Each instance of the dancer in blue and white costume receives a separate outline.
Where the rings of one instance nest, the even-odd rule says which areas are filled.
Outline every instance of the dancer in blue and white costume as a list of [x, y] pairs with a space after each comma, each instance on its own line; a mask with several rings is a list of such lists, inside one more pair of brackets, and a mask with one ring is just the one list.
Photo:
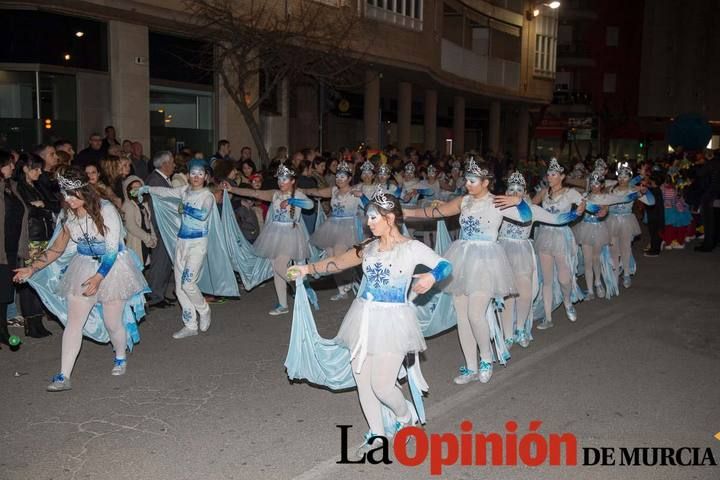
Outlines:
[[273, 267], [273, 276], [278, 302], [276, 306], [268, 313], [274, 316], [288, 313], [287, 302], [287, 286], [286, 273], [290, 261], [303, 262], [310, 257], [309, 236], [304, 224], [301, 220], [301, 210], [312, 208], [314, 202], [303, 193], [296, 190], [295, 171], [281, 164], [276, 174], [278, 185], [278, 190], [260, 190], [232, 187], [224, 182], [223, 187], [233, 194], [266, 201], [271, 203], [265, 226], [253, 245], [256, 254], [262, 257], [271, 259]]
[[[558, 214], [552, 214], [535, 205], [531, 205], [532, 213], [532, 220], [524, 223], [514, 221], [507, 218], [503, 220], [498, 236], [498, 240], [504, 249], [511, 267], [518, 296], [506, 298], [503, 313], [503, 330], [508, 350], [514, 342], [526, 348], [532, 339], [532, 304], [539, 292], [538, 270], [537, 257], [530, 236], [534, 222], [539, 222], [554, 225], [567, 224], [578, 218], [584, 211], [584, 205], [568, 213]], [[526, 196], [526, 182], [521, 173], [516, 171], [509, 177], [506, 195], [521, 197], [529, 204], [530, 200]]]
[[[376, 435], [391, 436], [400, 429], [416, 421], [415, 409], [408, 403], [396, 382], [404, 359], [409, 354], [426, 350], [426, 344], [417, 319], [415, 309], [408, 299], [408, 291], [414, 278], [413, 292], [420, 294], [427, 292], [435, 282], [445, 279], [451, 273], [451, 265], [423, 243], [404, 237], [399, 228], [403, 220], [399, 199], [378, 191], [367, 208], [367, 223], [374, 237], [353, 249], [313, 264], [295, 266], [288, 270], [288, 276], [293, 278], [310, 274], [329, 274], [362, 265], [364, 276], [361, 289], [346, 315], [333, 343], [349, 350], [352, 369], [362, 410], [370, 427], [365, 443], [359, 450], [359, 455], [377, 445], [372, 443]], [[383, 420], [382, 406], [389, 408], [397, 419], [393, 432], [387, 432]], [[432, 269], [429, 273], [412, 275], [417, 265], [424, 265]], [[298, 365], [286, 365], [289, 371], [295, 372]]]
[[655, 200], [651, 193], [644, 187], [631, 186], [632, 170], [626, 165], [619, 165], [617, 172], [618, 183], [609, 191], [614, 195], [631, 195], [626, 202], [612, 205], [609, 210], [608, 224], [610, 236], [612, 258], [616, 273], [618, 275], [622, 264], [623, 286], [628, 289], [632, 284], [631, 275], [635, 275], [635, 263], [632, 254], [632, 240], [641, 233], [640, 225], [632, 210], [635, 198], [648, 205], [655, 205]]
[[212, 212], [216, 208], [214, 195], [205, 187], [208, 178], [205, 160], [195, 159], [188, 164], [188, 176], [189, 184], [174, 188], [142, 186], [134, 194], [149, 193], [155, 197], [181, 200], [178, 209], [182, 217], [175, 247], [173, 265], [176, 294], [182, 310], [183, 327], [172, 335], [177, 339], [198, 335], [198, 329], [202, 332], [208, 331], [211, 321], [211, 310], [200, 289], [198, 284], [208, 252], [209, 225]]
[[[496, 348], [499, 352], [498, 357], [502, 362], [506, 361], [504, 340], [499, 343], [498, 336], [491, 333], [491, 323], [485, 316], [491, 301], [496, 298], [503, 298], [517, 293], [510, 264], [503, 248], [497, 241], [498, 232], [504, 217], [523, 222], [531, 221], [531, 207], [519, 197], [494, 196], [489, 191], [492, 176], [487, 167], [478, 165], [472, 158], [468, 163], [465, 175], [468, 194], [443, 204], [416, 209], [405, 209], [405, 215], [409, 218], [444, 218], [460, 214], [460, 239], [454, 242], [444, 255], [453, 264], [453, 274], [445, 290], [453, 294], [458, 321], [458, 333], [465, 363], [460, 369], [460, 375], [454, 378], [455, 384], [464, 384], [478, 380], [485, 383], [491, 379], [493, 366], [492, 337], [496, 337]], [[479, 346], [481, 361], [478, 368], [477, 354]], [[511, 206], [518, 206], [507, 210], [502, 210]]]
[[[350, 183], [353, 169], [343, 160], [338, 166], [336, 172], [336, 186], [322, 189], [303, 189], [304, 193], [310, 196], [332, 199], [330, 203], [332, 212], [330, 216], [310, 238], [310, 242], [317, 247], [326, 251], [328, 256], [340, 255], [362, 240], [362, 221], [359, 215], [362, 209], [363, 199], [367, 202], [370, 198], [363, 195], [357, 190], [353, 190]], [[334, 275], [338, 289], [338, 293], [330, 298], [331, 302], [346, 299], [352, 287], [352, 271], [343, 271]]]
[[[542, 272], [543, 284], [542, 293], [544, 318], [537, 328], [541, 330], [552, 327], [552, 312], [555, 306], [553, 300], [553, 285], [556, 278], [559, 283], [566, 312], [568, 319], [574, 323], [577, 319], [577, 314], [573, 303], [581, 301], [584, 297], [577, 283], [575, 275], [577, 270], [578, 250], [574, 235], [569, 226], [559, 226], [541, 225], [537, 230], [535, 241], [535, 247], [539, 254]], [[570, 212], [573, 205], [580, 205], [583, 200], [582, 195], [574, 189], [563, 186], [564, 174], [564, 169], [554, 157], [548, 166], [547, 175], [548, 188], [541, 189], [532, 200], [535, 205], [539, 204], [548, 212], [556, 214]]]
[[[603, 206], [597, 214], [586, 212], [581, 221], [573, 227], [575, 237], [582, 250], [584, 263], [584, 273], [587, 289], [585, 299], [592, 300], [596, 298], [610, 298], [618, 294], [617, 279], [613, 271], [609, 248], [610, 242], [610, 235], [606, 219], [609, 207]], [[589, 192], [586, 197], [587, 201], [597, 204], [607, 200], [607, 196], [603, 194], [604, 182], [605, 182], [603, 169], [592, 171], [588, 178]]]
[[399, 198], [402, 188], [398, 186], [392, 178], [393, 178], [392, 170], [389, 165], [383, 164], [378, 167], [377, 180], [377, 186], [381, 189], [383, 193], [392, 195]]
[[402, 189], [400, 195], [401, 202], [403, 207], [412, 206], [417, 205], [420, 195], [417, 189], [420, 185], [420, 179], [415, 176], [416, 169], [415, 164], [409, 162], [405, 164], [402, 175], [396, 174], [395, 178], [398, 184]]
[[377, 184], [375, 181], [375, 174], [374, 172], [375, 168], [372, 162], [367, 160], [360, 166], [361, 178], [361, 182], [359, 185], [355, 185], [353, 188], [358, 191], [367, 198], [370, 199], [377, 189]]
[[[97, 191], [91, 186], [85, 173], [76, 168], [70, 168], [57, 177], [64, 200], [64, 212], [53, 242], [30, 266], [16, 270], [14, 280], [18, 282], [30, 281], [46, 305], [65, 325], [62, 341], [61, 372], [54, 376], [47, 390], [53, 392], [70, 390], [72, 371], [81, 347], [83, 333], [97, 341], [112, 343], [115, 353], [112, 375], [123, 375], [126, 371], [126, 350], [139, 341], [136, 323], [144, 314], [142, 294], [150, 291], [141, 271], [141, 263], [135, 254], [124, 246], [122, 220], [116, 208], [109, 202], [101, 199]], [[133, 311], [125, 307], [131, 303]]]

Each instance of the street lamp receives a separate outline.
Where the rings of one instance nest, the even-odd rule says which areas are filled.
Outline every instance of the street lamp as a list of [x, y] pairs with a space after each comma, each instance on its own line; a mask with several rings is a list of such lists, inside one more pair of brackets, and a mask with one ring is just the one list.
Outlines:
[[556, 0], [551, 2], [539, 1], [534, 1], [532, 4], [532, 9], [526, 12], [526, 17], [528, 21], [531, 21], [540, 14], [540, 7], [546, 7], [555, 10], [561, 6], [561, 2]]

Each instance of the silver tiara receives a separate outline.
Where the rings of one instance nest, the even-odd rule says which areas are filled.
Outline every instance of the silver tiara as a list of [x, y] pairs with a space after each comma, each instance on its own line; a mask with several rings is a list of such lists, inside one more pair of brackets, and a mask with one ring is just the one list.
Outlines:
[[338, 165], [336, 171], [336, 175], [340, 174], [344, 174], [348, 176], [351, 176], [352, 172], [351, 168], [347, 162], [343, 160]]
[[390, 176], [392, 173], [392, 171], [388, 164], [384, 164], [379, 167], [378, 171], [378, 175], [383, 175]]
[[375, 171], [374, 170], [374, 166], [372, 162], [368, 160], [367, 160], [361, 165], [360, 169], [362, 173], [371, 172]]
[[404, 167], [404, 171], [410, 173], [414, 173], [415, 171], [415, 166], [412, 162], [408, 162]]
[[624, 176], [627, 177], [632, 177], [632, 171], [628, 164], [626, 163], [618, 163], [616, 173], [618, 177]]
[[452, 169], [461, 170], [462, 166], [461, 162], [456, 160], [457, 161], [452, 162], [451, 167]]
[[596, 169], [590, 174], [589, 181], [590, 184], [601, 184], [605, 181], [603, 173], [600, 169]]
[[598, 170], [603, 169], [603, 170], [607, 169], [607, 165], [605, 161], [601, 158], [599, 158], [595, 161], [594, 166], [594, 170]]
[[547, 171], [548, 175], [550, 173], [554, 173], [561, 174], [564, 172], [564, 168], [559, 164], [556, 158], [552, 158], [549, 164]]
[[520, 186], [524, 189], [526, 189], [526, 181], [523, 175], [518, 171], [514, 171], [510, 176], [508, 180], [508, 185], [516, 185]]
[[88, 185], [88, 183], [80, 180], [70, 180], [64, 177], [58, 173], [57, 176], [59, 186], [61, 190], [76, 190]]
[[491, 176], [488, 170], [483, 168], [480, 168], [478, 164], [475, 162], [474, 158], [470, 158], [466, 166], [466, 170], [465, 172], [466, 176], [475, 176], [483, 178], [487, 178]]
[[276, 171], [275, 177], [279, 178], [286, 177], [294, 177], [295, 175], [294, 171], [283, 164], [281, 164], [278, 168], [277, 173]]
[[371, 201], [373, 203], [388, 211], [393, 210], [395, 206], [394, 202], [388, 199], [382, 186], [378, 185], [378, 186], [372, 196]]

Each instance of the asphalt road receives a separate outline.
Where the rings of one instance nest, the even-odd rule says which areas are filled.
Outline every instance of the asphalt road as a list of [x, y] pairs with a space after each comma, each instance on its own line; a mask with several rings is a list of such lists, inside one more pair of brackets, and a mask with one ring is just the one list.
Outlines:
[[[73, 375], [73, 391], [51, 394], [43, 390], [59, 366], [61, 327], [50, 325], [55, 335], [47, 339], [27, 339], [18, 351], [0, 349], [0, 479], [168, 479], [330, 479], [431, 478], [429, 460], [414, 468], [400, 465], [340, 465], [340, 424], [353, 425], [350, 442], [357, 444], [366, 426], [354, 391], [337, 393], [286, 380], [284, 366], [291, 316], [272, 317], [265, 314], [275, 303], [271, 283], [234, 301], [213, 306], [213, 325], [206, 335], [175, 341], [170, 335], [180, 327], [179, 309], [154, 311], [140, 326], [142, 340], [130, 357], [126, 376], [111, 377], [112, 348], [85, 341]], [[496, 367], [491, 383], [456, 386], [451, 381], [462, 360], [455, 330], [429, 340], [422, 367], [431, 390], [425, 402], [428, 412], [427, 433], [460, 432], [460, 421], [471, 420], [474, 433], [497, 432], [504, 435], [507, 420], [518, 422], [518, 438], [527, 433], [530, 420], [541, 420], [540, 434], [571, 432], [580, 447], [689, 447], [712, 448], [716, 461], [720, 464], [720, 442], [713, 437], [720, 429], [720, 252], [705, 254], [674, 250], [651, 260], [638, 255], [639, 270], [632, 287], [613, 300], [595, 300], [578, 306], [579, 322], [570, 325], [562, 311], [556, 313], [556, 328], [537, 333], [529, 349], [514, 347], [508, 368]], [[451, 466], [434, 478], [471, 479], [487, 478], [518, 479], [559, 478], [586, 479], [720, 479], [720, 467], [655, 467], [593, 466], [551, 467], [546, 464], [538, 467]], [[328, 302], [333, 292], [329, 283], [319, 293], [322, 310], [315, 315], [321, 335], [333, 337], [350, 302]]]

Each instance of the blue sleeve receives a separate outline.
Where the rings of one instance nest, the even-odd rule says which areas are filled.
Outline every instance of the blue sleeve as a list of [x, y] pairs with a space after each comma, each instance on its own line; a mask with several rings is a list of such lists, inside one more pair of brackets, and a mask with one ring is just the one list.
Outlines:
[[597, 214], [600, 210], [601, 207], [598, 205], [590, 202], [586, 202], [585, 211], [591, 214]]
[[188, 216], [197, 220], [204, 221], [209, 217], [210, 213], [210, 209], [202, 207], [203, 208], [196, 208], [189, 204], [183, 204], [183, 213]]
[[402, 187], [398, 185], [394, 193], [392, 193], [394, 197], [400, 198], [400, 197], [402, 193]]
[[652, 192], [648, 189], [644, 195], [646, 200], [644, 203], [646, 203], [646, 205], [651, 206], [655, 205], [656, 201], [655, 197]]
[[362, 202], [363, 207], [367, 207], [367, 206], [370, 202], [370, 200], [364, 193], [360, 198], [361, 204]]
[[432, 269], [430, 273], [432, 274], [436, 282], [441, 281], [449, 277], [452, 272], [452, 265], [448, 261], [443, 259]]
[[630, 183], [630, 185], [636, 186], [640, 184], [642, 182], [643, 178], [641, 175], [638, 175], [632, 179], [629, 183]]
[[516, 207], [520, 215], [520, 219], [523, 223], [528, 222], [532, 219], [532, 211], [529, 205], [523, 200]]
[[313, 201], [307, 198], [305, 199], [295, 197], [288, 199], [288, 204], [297, 208], [306, 209], [312, 209], [314, 205]]
[[435, 194], [433, 193], [435, 192], [431, 189], [430, 188], [426, 189], [416, 189], [416, 192], [421, 195], [423, 196], [427, 196]]

